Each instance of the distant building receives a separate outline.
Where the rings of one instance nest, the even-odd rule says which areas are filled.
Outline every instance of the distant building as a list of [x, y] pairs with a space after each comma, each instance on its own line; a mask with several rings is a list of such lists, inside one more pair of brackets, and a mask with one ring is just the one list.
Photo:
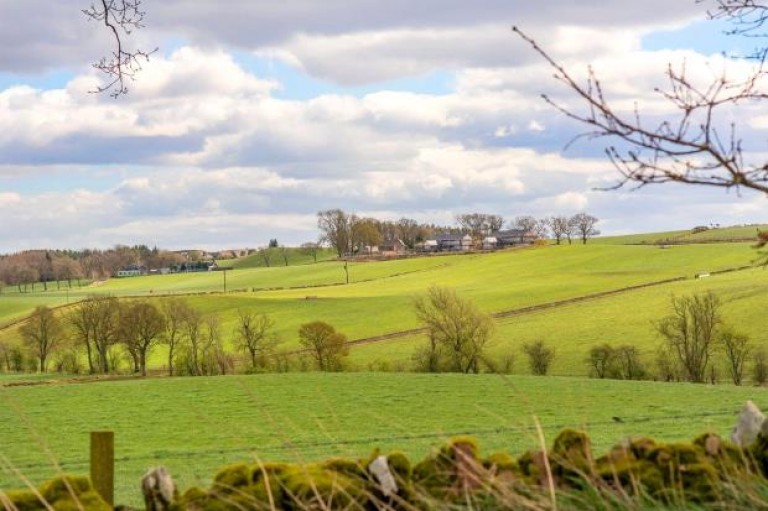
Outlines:
[[405, 253], [408, 250], [405, 244], [402, 240], [396, 239], [398, 240], [387, 240], [380, 244], [378, 247], [379, 252], [385, 255], [396, 255]]
[[432, 240], [428, 240], [425, 242], [425, 246], [432, 241], [435, 243], [429, 246], [436, 246], [438, 252], [469, 251], [472, 247], [473, 241], [471, 236], [467, 234], [457, 234], [443, 233], [438, 235]]
[[128, 277], [134, 277], [138, 276], [147, 275], [148, 273], [147, 269], [136, 265], [129, 265], [118, 270], [114, 276], [119, 278]]
[[507, 230], [497, 231], [491, 234], [491, 237], [496, 238], [498, 248], [515, 245], [533, 244], [539, 237], [534, 232], [521, 229], [509, 229]]

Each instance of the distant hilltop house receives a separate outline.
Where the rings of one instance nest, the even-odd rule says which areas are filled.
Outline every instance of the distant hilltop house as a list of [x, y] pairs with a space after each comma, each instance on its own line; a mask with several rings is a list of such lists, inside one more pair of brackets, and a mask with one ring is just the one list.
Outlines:
[[471, 250], [473, 243], [472, 237], [468, 234], [459, 234], [441, 233], [431, 239], [425, 240], [423, 244], [419, 244], [418, 247], [421, 251], [428, 252], [447, 252], [466, 251]]
[[386, 240], [378, 246], [378, 251], [383, 255], [397, 255], [406, 253], [407, 247], [405, 243], [399, 239], [394, 240]]
[[136, 265], [129, 265], [119, 269], [118, 269], [114, 276], [122, 278], [123, 277], [133, 277], [140, 276], [149, 274], [147, 268]]
[[538, 236], [533, 232], [520, 229], [508, 229], [510, 230], [495, 231], [481, 239], [476, 243], [469, 234], [454, 234], [446, 233], [440, 234], [417, 245], [416, 250], [424, 252], [446, 252], [467, 251], [477, 247], [483, 250], [493, 250], [509, 246], [531, 244], [537, 240]]
[[502, 248], [507, 246], [531, 244], [535, 242], [539, 237], [534, 232], [521, 229], [509, 229], [493, 232], [489, 238], [496, 238], [496, 248]]

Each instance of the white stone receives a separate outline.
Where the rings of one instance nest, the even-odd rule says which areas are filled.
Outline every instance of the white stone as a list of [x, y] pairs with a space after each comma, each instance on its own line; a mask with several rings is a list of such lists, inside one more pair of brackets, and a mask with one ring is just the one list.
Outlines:
[[730, 437], [732, 442], [740, 446], [745, 447], [751, 444], [756, 440], [757, 436], [760, 432], [766, 417], [752, 401], [748, 400], [739, 415], [738, 421], [731, 433]]
[[175, 486], [171, 477], [165, 468], [161, 466], [149, 470], [143, 477], [141, 483], [142, 492], [144, 496], [147, 511], [164, 511], [168, 509], [174, 498]]
[[398, 492], [398, 488], [395, 480], [389, 468], [386, 456], [380, 455], [371, 462], [368, 467], [369, 472], [376, 478], [380, 486], [382, 493], [385, 497], [390, 497]]

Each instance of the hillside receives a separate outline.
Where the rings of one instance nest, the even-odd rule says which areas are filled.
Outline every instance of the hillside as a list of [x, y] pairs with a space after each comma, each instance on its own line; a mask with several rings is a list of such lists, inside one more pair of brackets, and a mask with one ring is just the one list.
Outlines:
[[[222, 294], [225, 272], [213, 272], [113, 279], [98, 286], [44, 293], [5, 293], [0, 303], [0, 324], [8, 322], [41, 303], [60, 304], [96, 293], [120, 296], [180, 294], [202, 311], [219, 315], [223, 332], [232, 332], [237, 309], [245, 308], [272, 315], [285, 348], [297, 348], [296, 332], [300, 324], [319, 319], [332, 324], [355, 340], [419, 327], [412, 309], [413, 299], [432, 285], [449, 286], [492, 314], [572, 299], [677, 278], [693, 279], [694, 274], [744, 266], [755, 256], [748, 243], [682, 245], [664, 249], [655, 246], [627, 245], [546, 246], [484, 254], [427, 257], [381, 262], [356, 262], [349, 265], [350, 285], [343, 284], [345, 276], [343, 263], [333, 261], [297, 266], [232, 270], [226, 273], [228, 293]], [[556, 316], [568, 307], [527, 315], [525, 321], [542, 318], [542, 324], [530, 323], [530, 328], [518, 329], [519, 317], [502, 321], [497, 334], [496, 351], [539, 334], [556, 343], [580, 336], [566, 345], [582, 347], [601, 339], [610, 341], [629, 336], [644, 345], [650, 336], [648, 322], [662, 312], [671, 292], [682, 293], [740, 279], [742, 273], [699, 281], [668, 283], [643, 291], [638, 290], [576, 305], [567, 327], [553, 329], [546, 324], [564, 325]], [[758, 270], [744, 278], [743, 285], [759, 293], [766, 274]], [[557, 363], [556, 371], [561, 374], [581, 374], [576, 363]], [[589, 308], [598, 303], [606, 307], [604, 321], [594, 324], [596, 316]], [[759, 310], [759, 301], [744, 299], [743, 311]], [[619, 322], [609, 311], [638, 311]], [[13, 329], [0, 330], [0, 341], [14, 336]], [[355, 355], [363, 365], [381, 358]], [[619, 300], [639, 300], [626, 306]], [[395, 355], [400, 351], [394, 348], [387, 355]], [[581, 326], [592, 332], [587, 336]], [[625, 330], [613, 331], [623, 325]]]

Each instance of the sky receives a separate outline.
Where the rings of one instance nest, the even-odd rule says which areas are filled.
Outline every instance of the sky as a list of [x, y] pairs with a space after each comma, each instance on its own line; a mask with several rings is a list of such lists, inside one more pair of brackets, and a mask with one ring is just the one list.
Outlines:
[[[329, 207], [389, 220], [407, 217], [430, 223], [453, 224], [456, 214], [475, 212], [498, 214], [509, 220], [522, 215], [545, 216], [589, 212], [600, 219], [598, 227], [605, 235], [689, 228], [696, 225], [756, 223], [768, 221], [768, 202], [763, 194], [669, 184], [604, 192], [620, 177], [603, 155], [605, 141], [568, 142], [585, 129], [565, 118], [539, 97], [544, 92], [566, 105], [579, 108], [574, 97], [552, 77], [552, 71], [510, 29], [516, 24], [578, 76], [593, 66], [618, 109], [638, 107], [659, 117], [671, 112], [653, 88], [664, 86], [666, 65], [684, 63], [698, 79], [709, 80], [725, 68], [731, 73], [748, 72], [747, 63], [722, 57], [722, 53], [748, 52], [750, 42], [723, 35], [726, 25], [706, 19], [706, 7], [691, 0], [604, 1], [600, 0], [417, 0], [232, 0], [226, 3], [198, 0], [144, 0], [145, 26], [126, 39], [130, 47], [159, 48], [121, 97], [90, 93], [102, 80], [90, 65], [112, 50], [108, 32], [79, 12], [89, 1], [0, 0], [0, 254], [35, 248], [104, 248], [119, 244], [144, 244], [168, 249], [261, 247], [274, 237], [287, 246], [317, 240], [316, 213]], [[756, 107], [738, 118], [748, 158], [764, 156], [768, 118]]]

